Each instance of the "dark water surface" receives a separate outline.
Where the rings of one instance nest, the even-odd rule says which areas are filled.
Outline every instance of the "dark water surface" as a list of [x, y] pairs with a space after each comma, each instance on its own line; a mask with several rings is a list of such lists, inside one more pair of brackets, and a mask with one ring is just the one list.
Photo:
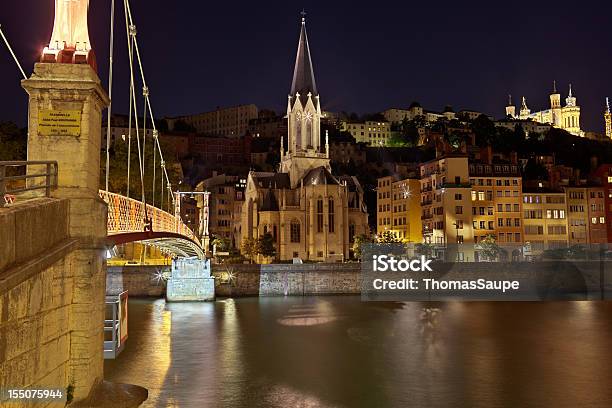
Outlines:
[[117, 359], [105, 365], [107, 380], [143, 385], [150, 390], [145, 407], [285, 407], [292, 408], [339, 407], [612, 407], [612, 302], [488, 303], [364, 303], [357, 297], [295, 297], [291, 298], [253, 298], [220, 300], [213, 303], [183, 303], [167, 304], [162, 300], [131, 300], [129, 308], [129, 339], [125, 350]]

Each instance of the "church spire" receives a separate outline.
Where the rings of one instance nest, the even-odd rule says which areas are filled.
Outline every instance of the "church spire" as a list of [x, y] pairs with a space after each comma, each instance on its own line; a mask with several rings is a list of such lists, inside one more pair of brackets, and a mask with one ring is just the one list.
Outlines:
[[569, 84], [569, 93], [567, 98], [566, 99], [566, 106], [568, 106], [572, 107], [577, 106], [576, 102], [576, 98], [573, 96], [572, 91], [572, 86], [573, 85]]
[[294, 96], [298, 93], [304, 97], [310, 93], [314, 96], [318, 95], [308, 41], [306, 30], [305, 19], [306, 12], [302, 11], [301, 28], [300, 36], [298, 44], [298, 48], [296, 57], [292, 84], [291, 89], [291, 95]]

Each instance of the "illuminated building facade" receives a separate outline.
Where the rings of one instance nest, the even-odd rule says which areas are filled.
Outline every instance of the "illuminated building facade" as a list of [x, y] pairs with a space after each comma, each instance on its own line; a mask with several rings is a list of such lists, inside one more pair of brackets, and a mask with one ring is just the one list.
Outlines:
[[178, 130], [178, 122], [182, 122], [193, 127], [197, 133], [205, 135], [231, 137], [237, 137], [244, 136], [249, 128], [249, 122], [253, 119], [258, 118], [258, 110], [257, 106], [252, 104], [217, 109], [213, 111], [190, 115], [168, 118], [166, 118], [169, 130], [173, 131]]
[[473, 260], [473, 254], [474, 232], [472, 226], [473, 218], [472, 214], [471, 187], [469, 180], [468, 158], [464, 155], [447, 155], [420, 165], [421, 199], [424, 241], [435, 245], [441, 251], [447, 247], [449, 252], [445, 259], [455, 259], [459, 261], [466, 261]]
[[566, 194], [568, 223], [568, 239], [570, 245], [607, 243], [607, 239], [604, 188], [597, 186], [573, 186], [564, 188]]
[[605, 129], [605, 134], [608, 139], [612, 139], [612, 114], [610, 110], [609, 98], [606, 98], [606, 108], [604, 113]]
[[470, 182], [472, 186], [471, 194], [474, 236], [474, 243], [478, 242], [490, 235], [494, 235], [498, 244], [518, 244], [523, 242], [522, 215], [522, 180], [519, 166], [515, 163], [486, 163], [473, 163], [469, 165]]
[[391, 135], [391, 126], [389, 122], [382, 121], [366, 121], [362, 122], [341, 122], [341, 130], [348, 132], [353, 136], [358, 143], [365, 143], [370, 146], [383, 146], [387, 144], [387, 142]]
[[552, 93], [550, 96], [550, 109], [534, 112], [529, 109], [525, 97], [523, 97], [518, 116], [516, 114], [516, 108], [512, 103], [511, 98], [506, 108], [506, 116], [509, 117], [522, 120], [530, 120], [544, 124], [548, 124], [566, 131], [577, 136], [584, 136], [584, 131], [581, 130], [580, 119], [580, 107], [577, 103], [576, 97], [573, 96], [570, 84], [569, 91], [565, 106], [561, 105], [561, 94], [557, 92], [556, 84], [554, 84]]
[[526, 256], [535, 256], [539, 255], [546, 249], [552, 249], [563, 248], [568, 245], [568, 228], [566, 196], [565, 192], [541, 188], [536, 189], [528, 189], [523, 191], [523, 229], [524, 241], [528, 249], [525, 253]]
[[378, 179], [377, 196], [377, 235], [389, 230], [398, 239], [404, 242], [411, 243], [419, 243], [423, 242], [421, 215], [420, 196], [420, 180], [412, 178], [398, 180], [392, 176], [388, 176]]

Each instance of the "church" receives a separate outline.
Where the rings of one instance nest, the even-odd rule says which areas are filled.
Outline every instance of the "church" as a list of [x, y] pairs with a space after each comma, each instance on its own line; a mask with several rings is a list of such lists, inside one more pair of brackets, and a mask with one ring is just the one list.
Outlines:
[[352, 244], [356, 235], [368, 233], [368, 218], [363, 189], [355, 176], [332, 176], [329, 153], [329, 141], [326, 134], [324, 148], [321, 142], [321, 110], [320, 97], [316, 85], [304, 18], [302, 18], [300, 35], [291, 88], [287, 104], [288, 138], [287, 147], [281, 140], [280, 163], [278, 172], [259, 172], [251, 171], [248, 175], [241, 218], [241, 238], [257, 238], [269, 232], [276, 243], [277, 260], [291, 260], [295, 258], [312, 261], [342, 261], [351, 258]]
[[516, 108], [510, 99], [506, 109], [506, 116], [522, 120], [531, 120], [539, 123], [548, 124], [566, 131], [577, 136], [584, 136], [585, 132], [580, 127], [580, 107], [577, 103], [576, 97], [573, 96], [570, 83], [568, 96], [565, 100], [566, 102], [565, 106], [561, 106], [561, 94], [557, 92], [556, 83], [553, 83], [553, 91], [550, 97], [550, 109], [536, 112], [532, 112], [527, 106], [526, 99], [527, 98], [523, 97], [518, 117], [516, 114]]

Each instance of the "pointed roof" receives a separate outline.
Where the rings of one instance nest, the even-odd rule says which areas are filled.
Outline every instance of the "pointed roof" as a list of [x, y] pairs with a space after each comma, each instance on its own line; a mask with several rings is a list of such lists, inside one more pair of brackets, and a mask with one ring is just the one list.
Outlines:
[[271, 189], [269, 189], [264, 197], [264, 198], [260, 211], [279, 211], [279, 207], [278, 202], [275, 195], [274, 194]]
[[339, 181], [323, 166], [319, 166], [310, 170], [303, 178], [304, 185], [320, 185], [325, 184], [334, 185], [338, 185]]
[[295, 96], [296, 93], [300, 93], [301, 96], [305, 96], [310, 92], [314, 95], [312, 96], [318, 95], [308, 41], [305, 23], [304, 13], [302, 13], [302, 18], [301, 29], [297, 52], [290, 95]]

